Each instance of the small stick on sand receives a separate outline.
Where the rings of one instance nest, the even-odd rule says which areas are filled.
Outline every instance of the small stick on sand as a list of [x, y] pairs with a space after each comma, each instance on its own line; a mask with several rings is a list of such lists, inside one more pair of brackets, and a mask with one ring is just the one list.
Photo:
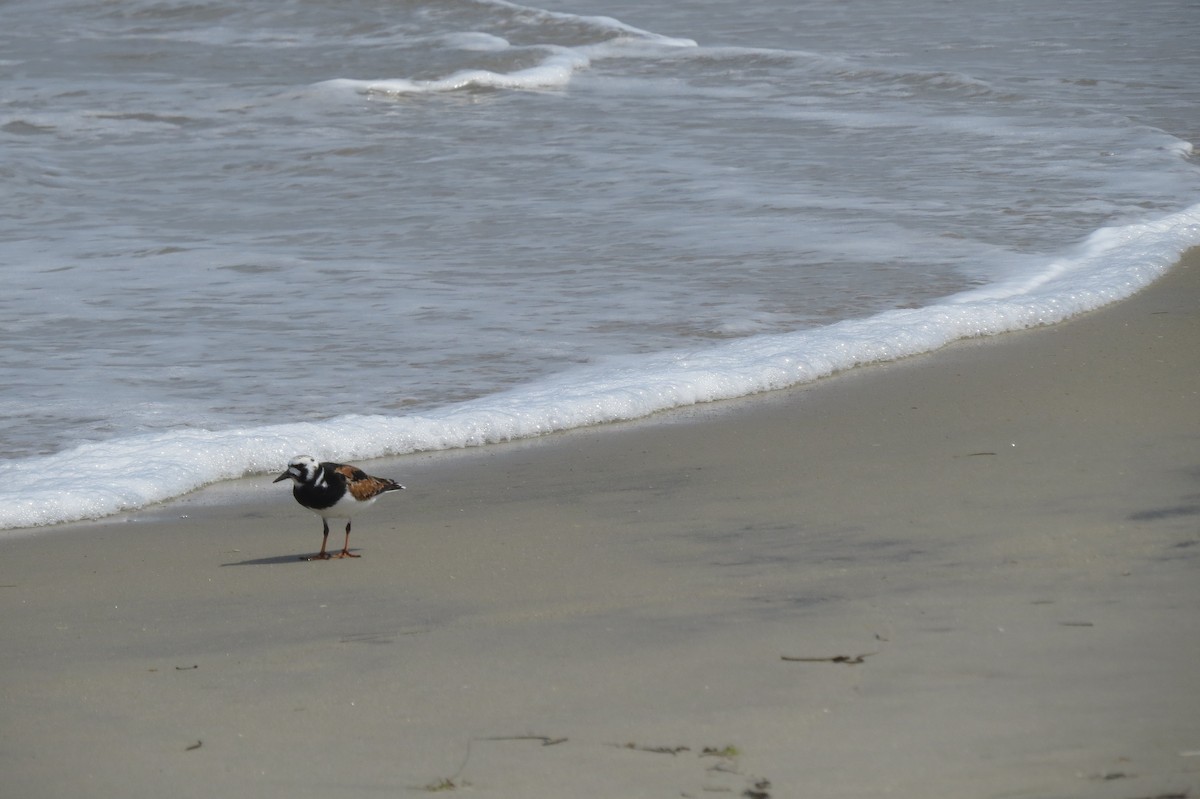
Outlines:
[[879, 653], [871, 652], [852, 656], [846, 655], [839, 655], [828, 657], [798, 657], [782, 655], [780, 660], [791, 662], [823, 662], [838, 663], [850, 665], [862, 664], [866, 658]]

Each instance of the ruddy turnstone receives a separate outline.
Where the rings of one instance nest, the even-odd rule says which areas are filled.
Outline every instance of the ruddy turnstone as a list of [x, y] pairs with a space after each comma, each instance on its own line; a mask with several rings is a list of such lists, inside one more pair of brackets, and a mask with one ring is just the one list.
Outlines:
[[[305, 455], [293, 458], [285, 471], [272, 482], [279, 482], [289, 478], [294, 481], [293, 494], [299, 504], [321, 516], [323, 523], [323, 540], [320, 552], [316, 555], [301, 559], [310, 560], [361, 557], [348, 551], [348, 540], [351, 528], [351, 515], [359, 509], [371, 505], [381, 495], [390, 491], [403, 490], [403, 486], [389, 479], [370, 476], [354, 466], [332, 462], [319, 462], [313, 457]], [[344, 547], [340, 553], [331, 556], [326, 550], [330, 518], [346, 518]]]

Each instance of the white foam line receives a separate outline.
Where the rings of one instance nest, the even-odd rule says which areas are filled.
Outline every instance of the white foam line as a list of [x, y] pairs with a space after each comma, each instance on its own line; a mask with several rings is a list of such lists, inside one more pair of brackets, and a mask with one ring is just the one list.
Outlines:
[[[439, 79], [427, 80], [412, 80], [403, 78], [370, 80], [343, 78], [320, 82], [314, 86], [336, 89], [348, 89], [361, 93], [394, 96], [455, 91], [467, 88], [488, 88], [530, 90], [565, 87], [575, 73], [588, 67], [593, 59], [617, 55], [623, 51], [611, 42], [601, 42], [596, 44], [568, 47], [548, 43], [528, 46], [524, 49], [544, 49], [549, 55], [538, 65], [509, 73], [501, 73], [488, 70], [464, 70]], [[499, 0], [475, 0], [478, 4], [511, 10], [538, 18], [582, 22], [595, 27], [614, 31], [627, 39], [632, 38], [666, 47], [695, 48], [698, 44], [693, 40], [665, 36], [631, 26], [611, 17], [575, 15], [524, 6]], [[488, 49], [505, 49], [509, 44], [503, 39], [486, 34], [470, 34], [488, 43]]]
[[581, 21], [597, 27], [607, 28], [621, 33], [650, 40], [667, 46], [682, 47], [697, 47], [695, 40], [666, 36], [632, 26], [611, 17], [579, 15], [561, 12], [556, 12], [512, 3], [505, 0], [474, 0], [477, 4], [508, 9], [543, 18], [567, 21]]
[[456, 91], [466, 88], [537, 89], [556, 88], [566, 86], [575, 72], [588, 66], [591, 62], [586, 56], [568, 48], [546, 47], [552, 51], [550, 56], [538, 65], [509, 73], [501, 73], [485, 70], [464, 70], [440, 79], [427, 81], [400, 79], [369, 80], [335, 79], [318, 85], [336, 88], [345, 87], [364, 93], [396, 96], [405, 94]]
[[955, 340], [1050, 324], [1132, 295], [1168, 270], [1186, 249], [1200, 244], [1200, 205], [1158, 220], [1096, 231], [1069, 255], [1050, 261], [1040, 273], [958, 294], [924, 308], [892, 310], [867, 318], [794, 333], [754, 336], [702, 350], [627, 357], [573, 370], [511, 391], [412, 416], [345, 416], [318, 423], [301, 423], [222, 431], [182, 430], [90, 444], [41, 458], [0, 463], [0, 529], [23, 528], [105, 516], [170, 499], [217, 481], [281, 469], [289, 457], [302, 452], [329, 459], [350, 460], [495, 443], [572, 428], [641, 417], [670, 408], [742, 396], [808, 382], [861, 365], [892, 360], [937, 349]]

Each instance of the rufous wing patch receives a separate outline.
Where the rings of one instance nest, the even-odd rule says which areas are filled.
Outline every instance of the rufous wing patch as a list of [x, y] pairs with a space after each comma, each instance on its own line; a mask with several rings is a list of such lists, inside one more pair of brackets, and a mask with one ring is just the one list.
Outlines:
[[357, 481], [369, 479], [368, 475], [360, 469], [348, 464], [338, 464], [332, 470], [341, 475], [350, 483]]
[[387, 491], [399, 489], [399, 485], [390, 479], [373, 477], [368, 475], [358, 468], [348, 465], [340, 465], [334, 470], [345, 477], [348, 489], [356, 500], [363, 501], [373, 498]]

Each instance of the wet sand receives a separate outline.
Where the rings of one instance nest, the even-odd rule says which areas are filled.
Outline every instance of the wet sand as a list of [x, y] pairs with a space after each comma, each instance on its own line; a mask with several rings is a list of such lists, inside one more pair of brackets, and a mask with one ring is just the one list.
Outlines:
[[854, 371], [804, 388], [522, 443], [361, 464], [409, 485], [355, 520], [354, 561], [300, 562], [320, 545], [320, 523], [267, 475], [216, 487], [152, 510], [0, 541], [3, 694], [0, 698], [0, 768], [6, 797], [348, 797], [446, 792], [483, 797], [1083, 797], [1130, 799], [1200, 794], [1200, 255], [1194, 250], [1170, 275], [1132, 299], [1056, 327], [957, 344], [932, 355]]

